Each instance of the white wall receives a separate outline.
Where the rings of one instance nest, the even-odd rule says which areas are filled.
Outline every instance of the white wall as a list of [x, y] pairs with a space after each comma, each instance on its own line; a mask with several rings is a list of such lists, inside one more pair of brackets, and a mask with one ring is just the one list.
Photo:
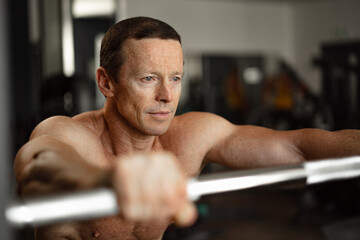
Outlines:
[[186, 64], [186, 75], [182, 85], [183, 89], [180, 101], [180, 105], [187, 100], [189, 83], [186, 78], [192, 76], [201, 70], [189, 65], [191, 56], [206, 53], [231, 54], [259, 54], [287, 58], [291, 63], [293, 59], [292, 22], [291, 8], [287, 3], [282, 3], [239, 1], [190, 0], [118, 0], [122, 3], [126, 2], [126, 4], [119, 4], [123, 7], [126, 6], [126, 11], [121, 9], [122, 15], [127, 14], [121, 18], [139, 16], [150, 16], [165, 21], [176, 29], [182, 37], [182, 40]]
[[322, 43], [340, 41], [355, 39], [360, 40], [360, 0], [329, 0], [327, 1], [315, 1], [295, 4], [293, 7], [294, 29], [294, 44], [295, 64], [297, 69], [300, 73], [302, 78], [310, 85], [314, 92], [321, 92], [321, 80], [320, 71], [312, 66], [311, 65], [311, 59], [320, 54], [320, 44]]
[[320, 71], [311, 65], [311, 59], [319, 53], [320, 43], [335, 40], [360, 38], [360, 0], [292, 1], [246, 1], [194, 0], [128, 0], [126, 6], [126, 17], [137, 16], [141, 15], [154, 17], [163, 20], [173, 26], [182, 35], [185, 54], [190, 52], [207, 53], [211, 52], [230, 53], [260, 53], [282, 57], [294, 66], [302, 78], [314, 92], [319, 93], [321, 89]]
[[160, 19], [170, 24], [182, 35], [184, 52], [231, 52], [246, 53], [257, 52], [274, 53], [288, 57], [292, 57], [289, 26], [290, 18], [290, 8], [287, 4], [259, 3], [236, 1], [225, 1], [203, 0], [189, 1], [191, 0], [127, 0], [127, 17], [140, 16], [148, 16]]

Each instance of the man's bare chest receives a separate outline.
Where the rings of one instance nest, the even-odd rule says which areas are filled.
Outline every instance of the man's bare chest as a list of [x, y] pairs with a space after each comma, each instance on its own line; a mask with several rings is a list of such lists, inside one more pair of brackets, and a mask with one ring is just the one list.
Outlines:
[[147, 223], [137, 223], [127, 222], [117, 216], [112, 217], [108, 217], [84, 222], [80, 223], [77, 227], [78, 232], [82, 239], [113, 240], [121, 239], [138, 240], [146, 239], [147, 240], [156, 240], [161, 239], [163, 234], [167, 227], [169, 223], [157, 223], [153, 222]]
[[[201, 170], [202, 165], [204, 157], [204, 153], [200, 151], [197, 151], [187, 146], [180, 148], [177, 146], [164, 146], [160, 145], [151, 151], [164, 151], [173, 153], [176, 157], [179, 164], [184, 172], [187, 176], [192, 177], [197, 176]], [[100, 143], [95, 147], [89, 148], [85, 151], [87, 156], [88, 156], [87, 160], [93, 165], [100, 168], [107, 169], [111, 169], [118, 160], [119, 162], [122, 157], [135, 153], [135, 151], [128, 151], [126, 150], [115, 153], [111, 151], [106, 151]], [[143, 154], [146, 155], [146, 153]]]

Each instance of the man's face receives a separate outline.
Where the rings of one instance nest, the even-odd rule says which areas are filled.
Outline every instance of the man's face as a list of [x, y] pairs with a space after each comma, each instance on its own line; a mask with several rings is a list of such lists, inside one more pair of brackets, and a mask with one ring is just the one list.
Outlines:
[[119, 113], [128, 121], [128, 123], [144, 134], [157, 136], [166, 132], [175, 114], [181, 92], [181, 80], [183, 76], [183, 55], [181, 46], [179, 42], [174, 40], [150, 39], [144, 39], [140, 40], [128, 39], [123, 46], [123, 52], [125, 55], [125, 61], [120, 70], [118, 81], [115, 85], [115, 99]]

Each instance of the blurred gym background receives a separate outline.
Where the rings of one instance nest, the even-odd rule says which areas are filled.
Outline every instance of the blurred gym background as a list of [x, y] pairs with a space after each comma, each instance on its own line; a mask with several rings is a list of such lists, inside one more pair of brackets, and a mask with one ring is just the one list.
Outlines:
[[[287, 130], [307, 127], [335, 130], [346, 128], [360, 128], [360, 64], [360, 1], [356, 0], [17, 0], [1, 0], [0, 5], [0, 173], [1, 210], [3, 214], [6, 203], [15, 197], [15, 184], [12, 169], [13, 159], [16, 152], [27, 140], [33, 128], [43, 119], [58, 114], [71, 116], [84, 111], [100, 108], [105, 100], [96, 88], [95, 78], [100, 42], [107, 28], [121, 19], [140, 15], [158, 18], [172, 25], [182, 36], [185, 59], [185, 76], [178, 114], [190, 111], [206, 111], [218, 114], [237, 124], [253, 124], [281, 130]], [[187, 229], [169, 228], [164, 239], [358, 239], [360, 208], [359, 203], [360, 185], [357, 179], [308, 188], [276, 189], [265, 189], [245, 191], [204, 198], [198, 204], [200, 217], [195, 226]], [[31, 229], [11, 229], [5, 222], [2, 214], [0, 228], [2, 239], [32, 239]], [[222, 171], [221, 166], [209, 165], [204, 172]]]

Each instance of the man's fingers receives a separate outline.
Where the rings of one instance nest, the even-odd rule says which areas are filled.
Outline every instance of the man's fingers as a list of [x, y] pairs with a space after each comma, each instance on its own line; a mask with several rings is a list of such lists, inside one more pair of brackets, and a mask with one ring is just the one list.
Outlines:
[[[186, 184], [187, 180], [185, 175], [181, 170], [174, 155], [166, 152], [158, 152], [145, 155], [134, 154], [120, 158], [116, 165], [114, 180], [114, 186], [118, 194], [119, 200], [119, 204], [123, 217], [132, 221], [150, 221], [157, 220], [162, 221], [171, 219], [182, 209], [192, 212], [189, 208], [184, 208], [184, 205], [187, 205], [187, 199]], [[179, 222], [186, 224], [189, 213], [185, 213]]]

